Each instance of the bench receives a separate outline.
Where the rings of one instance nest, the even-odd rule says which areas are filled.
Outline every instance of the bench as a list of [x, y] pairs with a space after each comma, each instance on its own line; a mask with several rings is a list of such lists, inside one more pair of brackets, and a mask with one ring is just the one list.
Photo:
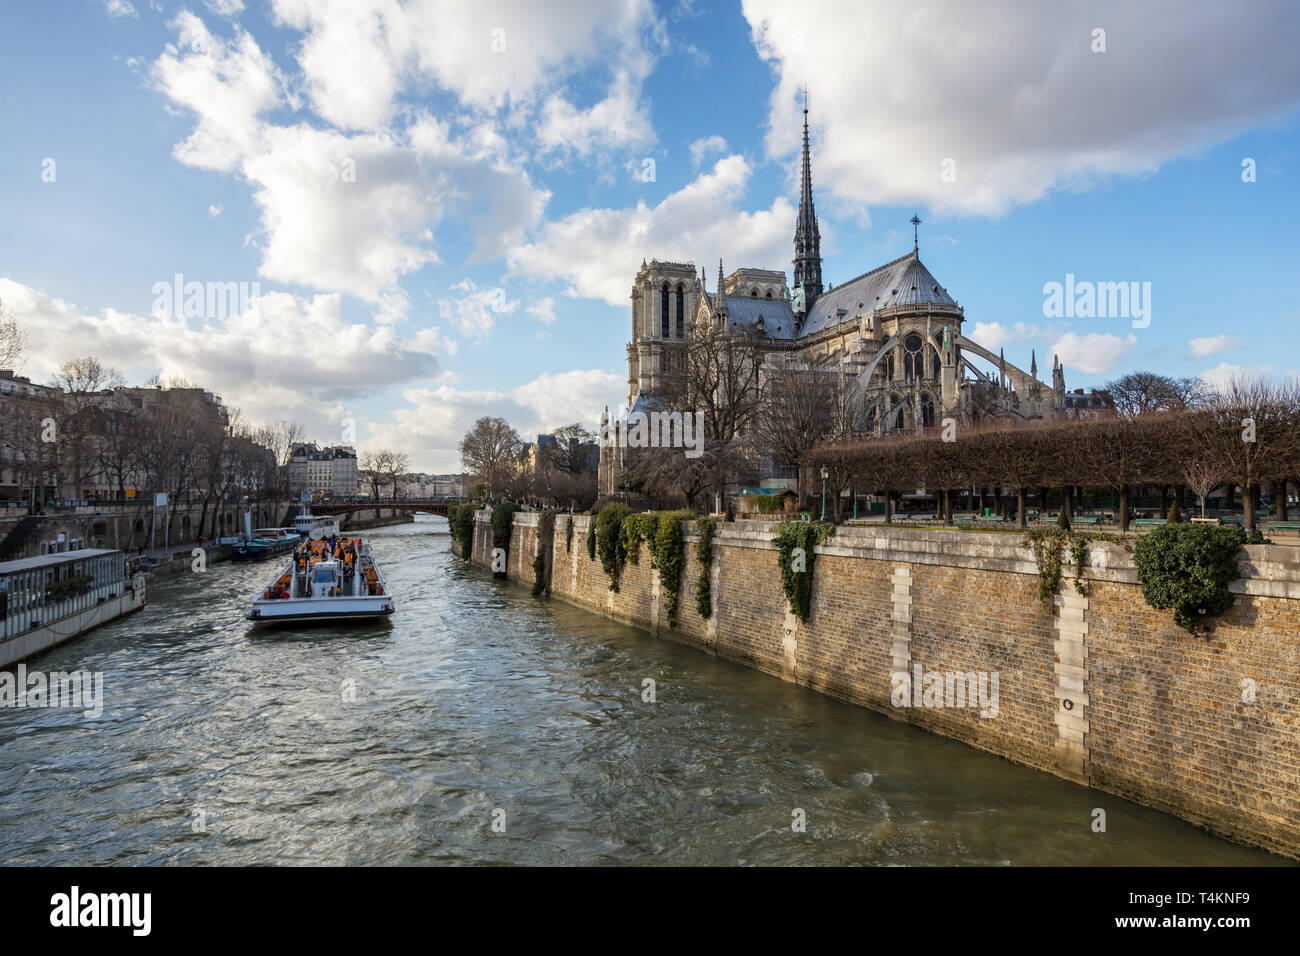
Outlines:
[[1071, 519], [1071, 525], [1097, 525], [1100, 520], [1100, 516], [1092, 515], [1079, 515]]
[[934, 514], [905, 514], [898, 516], [910, 520], [927, 521], [931, 521], [935, 520], [937, 516]]
[[1280, 530], [1300, 531], [1300, 521], [1285, 520], [1287, 521], [1272, 520], [1265, 522], [1269, 531]]
[[1167, 523], [1167, 519], [1161, 518], [1138, 518], [1133, 520], [1133, 524], [1140, 527], [1158, 526], [1162, 526]]
[[1190, 519], [1190, 523], [1201, 524], [1205, 524], [1217, 526], [1220, 525], [1220, 518], [1208, 518], [1194, 517]]
[[975, 521], [983, 523], [1003, 523], [1005, 520], [1003, 516], [999, 515], [977, 515]]

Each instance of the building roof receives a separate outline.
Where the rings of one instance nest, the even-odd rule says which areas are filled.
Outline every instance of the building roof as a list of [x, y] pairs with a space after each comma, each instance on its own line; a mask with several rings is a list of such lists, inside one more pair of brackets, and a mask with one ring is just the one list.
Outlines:
[[824, 293], [815, 300], [799, 333], [799, 337], [810, 336], [878, 309], [899, 306], [936, 306], [956, 308], [957, 304], [919, 259], [919, 254], [915, 251], [883, 265]]
[[101, 549], [85, 548], [52, 554], [0, 562], [0, 576], [40, 569], [78, 560], [123, 553], [114, 549]]
[[760, 318], [762, 319], [762, 330], [772, 339], [793, 339], [795, 334], [795, 318], [789, 301], [783, 299], [748, 296], [735, 296], [729, 295], [724, 298], [729, 315], [728, 326], [733, 329], [740, 327], [755, 328]]

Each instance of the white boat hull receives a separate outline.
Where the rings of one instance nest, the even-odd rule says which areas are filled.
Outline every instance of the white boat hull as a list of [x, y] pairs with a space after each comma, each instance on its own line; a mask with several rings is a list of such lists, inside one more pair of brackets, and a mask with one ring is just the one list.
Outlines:
[[369, 548], [359, 539], [344, 539], [335, 543], [322, 539], [309, 539], [300, 545], [289, 562], [250, 604], [244, 616], [256, 624], [319, 622], [345, 622], [386, 617], [394, 612], [395, 604]]
[[246, 616], [249, 620], [263, 624], [299, 622], [313, 622], [344, 621], [387, 617], [395, 611], [393, 601], [390, 595], [363, 596], [299, 598], [272, 600], [260, 599], [253, 602]]

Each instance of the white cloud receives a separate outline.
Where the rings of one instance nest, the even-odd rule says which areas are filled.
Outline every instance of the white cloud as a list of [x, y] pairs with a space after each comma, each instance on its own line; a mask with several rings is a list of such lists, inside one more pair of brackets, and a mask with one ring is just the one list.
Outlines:
[[[545, 100], [554, 122], [574, 121], [572, 147], [581, 151], [600, 141], [619, 146], [640, 135], [652, 135], [640, 98], [641, 83], [654, 66], [653, 50], [664, 44], [664, 26], [649, 0], [552, 0], [546, 4], [430, 0], [274, 0], [273, 9], [277, 22], [304, 32], [298, 55], [307, 91], [319, 116], [344, 129], [377, 129], [389, 123], [400, 108], [403, 91], [433, 85], [452, 92], [470, 111], [532, 111]], [[587, 111], [576, 108], [559, 89], [563, 81], [582, 70], [613, 64], [607, 98]], [[559, 127], [546, 123], [549, 149], [563, 144]]]
[[705, 263], [718, 254], [730, 257], [734, 264], [772, 265], [781, 269], [789, 254], [789, 238], [796, 211], [784, 197], [776, 199], [770, 208], [749, 213], [737, 209], [752, 171], [743, 156], [733, 155], [719, 160], [713, 168], [651, 208], [641, 201], [634, 207], [618, 209], [583, 209], [545, 226], [534, 241], [518, 245], [509, 252], [510, 273], [542, 278], [562, 277], [568, 282], [567, 295], [602, 299], [613, 306], [626, 308], [631, 280], [643, 258], [649, 256], [671, 261], [687, 261], [702, 255]]
[[230, 43], [211, 34], [195, 15], [183, 11], [174, 22], [180, 36], [154, 64], [154, 83], [176, 103], [197, 114], [196, 130], [174, 150], [177, 158], [190, 166], [238, 173], [252, 184], [262, 219], [260, 276], [317, 289], [344, 292], [382, 303], [396, 316], [404, 312], [406, 299], [395, 287], [403, 276], [440, 259], [432, 245], [433, 227], [447, 217], [464, 218], [474, 232], [473, 261], [498, 257], [540, 218], [549, 194], [533, 186], [527, 174], [491, 152], [498, 145], [478, 130], [466, 141], [455, 141], [447, 124], [427, 115], [416, 116], [402, 131], [348, 134], [307, 124], [275, 125], [262, 118], [273, 109], [294, 105], [284, 77], [247, 32], [237, 29]]
[[1108, 333], [1092, 333], [1081, 336], [1070, 331], [1056, 341], [1051, 351], [1060, 357], [1062, 364], [1068, 368], [1078, 370], [1088, 374], [1102, 374], [1108, 372], [1136, 347], [1137, 339], [1131, 333], [1124, 338]]
[[552, 324], [556, 322], [557, 318], [554, 311], [554, 299], [551, 297], [546, 297], [527, 307], [525, 311], [536, 318], [540, 322], [547, 324]]
[[384, 445], [402, 448], [410, 453], [414, 464], [425, 469], [453, 471], [460, 470], [458, 443], [477, 418], [486, 415], [504, 417], [527, 441], [570, 422], [579, 421], [595, 430], [602, 409], [626, 387], [625, 376], [603, 370], [593, 369], [543, 375], [510, 391], [462, 390], [448, 386], [404, 389], [403, 397], [412, 407], [394, 410], [392, 424], [374, 427], [371, 442], [377, 447]]
[[1199, 357], [1205, 357], [1234, 349], [1242, 345], [1242, 340], [1235, 336], [1225, 334], [1217, 336], [1191, 339], [1189, 345], [1194, 356]]
[[[1224, 362], [1201, 373], [1199, 377], [1213, 388], [1222, 389], [1234, 381], [1238, 381], [1273, 377], [1278, 369], [1272, 365], [1251, 366], [1239, 365]], [[1295, 372], [1289, 373], [1294, 376]]]
[[240, 13], [245, 9], [242, 0], [205, 0], [205, 5], [217, 15], [232, 17]]
[[460, 294], [448, 299], [439, 299], [438, 306], [440, 317], [450, 322], [464, 338], [482, 340], [488, 336], [494, 324], [494, 316], [498, 314], [513, 314], [520, 303], [516, 300], [509, 300], [503, 288], [480, 288], [468, 277], [451, 287], [452, 291]]
[[716, 134], [696, 139], [690, 144], [689, 149], [691, 154], [693, 166], [698, 168], [708, 156], [725, 154], [727, 150], [727, 141], [721, 136]]
[[212, 204], [208, 208], [208, 213], [211, 218], [216, 218], [220, 216], [222, 212], [222, 208], [220, 205]]
[[590, 156], [598, 149], [617, 149], [644, 146], [654, 142], [655, 134], [647, 116], [637, 106], [640, 90], [640, 79], [621, 71], [616, 77], [606, 98], [584, 110], [576, 108], [560, 95], [554, 95], [546, 102], [537, 132], [542, 151], [573, 152], [580, 156]]
[[339, 295], [319, 295], [307, 298], [276, 292], [253, 299], [243, 315], [202, 321], [156, 315], [138, 315], [106, 309], [96, 315], [16, 281], [0, 278], [0, 296], [28, 337], [26, 373], [35, 380], [47, 380], [61, 362], [90, 353], [139, 382], [152, 373], [198, 381], [257, 423], [293, 417], [324, 433], [332, 433], [347, 404], [394, 386], [439, 378], [442, 370], [433, 350], [442, 344], [436, 328], [405, 338], [386, 325], [371, 326], [342, 319]]
[[983, 347], [994, 350], [1013, 342], [1043, 341], [1052, 336], [1058, 334], [1058, 330], [1043, 328], [1037, 325], [1017, 321], [1010, 328], [997, 322], [980, 322], [976, 321], [971, 331], [964, 333], [972, 340]]
[[111, 18], [116, 19], [126, 17], [138, 18], [137, 11], [129, 0], [106, 0], [105, 5], [105, 12]]
[[[1188, 5], [1178, 0], [1024, 4], [1021, 0], [928, 0], [847, 4], [833, 0], [744, 0], [742, 5], [756, 46], [778, 77], [769, 105], [768, 149], [774, 157], [792, 157], [800, 147], [801, 89], [807, 83], [816, 138], [814, 181], [844, 204], [923, 204], [935, 209], [993, 215], [1057, 188], [1081, 186], [1111, 175], [1145, 175], [1172, 159], [1231, 139], [1245, 130], [1290, 113], [1300, 101], [1300, 60], [1294, 53], [1293, 7], [1284, 0], [1241, 5]], [[1108, 52], [1092, 53], [1092, 29], [1105, 27]], [[940, 164], [955, 159], [956, 180], [944, 182]]]

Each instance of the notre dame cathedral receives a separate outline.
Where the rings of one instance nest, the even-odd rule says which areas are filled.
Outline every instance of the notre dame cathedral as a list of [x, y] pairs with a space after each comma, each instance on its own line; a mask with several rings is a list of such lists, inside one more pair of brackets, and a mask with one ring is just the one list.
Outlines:
[[[1027, 419], [1093, 415], [1110, 405], [1104, 392], [1066, 392], [1063, 366], [1054, 357], [1051, 384], [1039, 381], [1035, 354], [1027, 373], [963, 335], [964, 310], [921, 262], [914, 218], [914, 250], [830, 289], [823, 286], [819, 228], [813, 203], [808, 121], [805, 107], [801, 169], [801, 196], [794, 236], [793, 288], [782, 271], [741, 267], [724, 277], [721, 260], [714, 293], [708, 293], [705, 273], [693, 264], [644, 260], [632, 286], [632, 340], [627, 347], [629, 373], [626, 415], [656, 407], [651, 396], [685, 365], [691, 330], [696, 323], [752, 331], [765, 354], [784, 353], [811, 368], [837, 367], [859, 409], [862, 432], [868, 435], [920, 430], [950, 418], [997, 417]], [[620, 485], [625, 450], [602, 443], [599, 482], [603, 494], [613, 493]], [[602, 435], [610, 423], [607, 410], [601, 421]]]

